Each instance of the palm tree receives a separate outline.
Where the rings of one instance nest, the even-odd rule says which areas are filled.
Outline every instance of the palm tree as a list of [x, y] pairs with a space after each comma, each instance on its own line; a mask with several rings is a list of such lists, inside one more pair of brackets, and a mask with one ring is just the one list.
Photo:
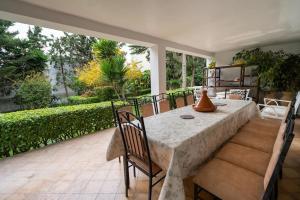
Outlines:
[[125, 75], [127, 71], [127, 67], [125, 66], [125, 62], [126, 60], [124, 56], [124, 53], [122, 52], [118, 43], [114, 41], [101, 39], [94, 43], [93, 47], [93, 51], [94, 55], [99, 63], [101, 68], [103, 81], [112, 86], [115, 91], [116, 94], [119, 98], [120, 100], [121, 96], [125, 99], [124, 89], [124, 85], [126, 81], [125, 76]]

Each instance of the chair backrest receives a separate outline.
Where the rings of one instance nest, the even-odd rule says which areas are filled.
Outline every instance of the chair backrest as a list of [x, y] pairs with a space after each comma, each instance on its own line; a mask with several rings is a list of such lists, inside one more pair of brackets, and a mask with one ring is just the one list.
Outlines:
[[297, 114], [299, 108], [300, 102], [300, 92], [299, 90], [296, 96], [295, 105], [294, 103], [295, 110], [294, 111], [294, 115], [298, 115]]
[[246, 100], [248, 99], [250, 89], [229, 89], [231, 90], [225, 89], [225, 98], [233, 99]]
[[194, 89], [194, 94], [195, 100], [199, 100], [201, 98], [203, 89], [203, 86], [195, 86]]
[[173, 109], [172, 100], [172, 99], [171, 95], [164, 93], [160, 93], [162, 94], [154, 95], [152, 96], [155, 109], [155, 113], [157, 114], [169, 111], [169, 110]]
[[196, 99], [193, 91], [191, 90], [186, 90], [185, 92], [184, 90], [185, 100], [185, 105], [191, 105], [195, 103]]
[[138, 107], [136, 99], [132, 98], [134, 99], [127, 99], [111, 101], [111, 105], [112, 109], [113, 118], [115, 126], [116, 128], [117, 126], [117, 120], [116, 111], [121, 110], [135, 113], [138, 117], [140, 114], [138, 110]]
[[174, 109], [186, 106], [186, 99], [185, 92], [183, 91], [178, 91], [176, 92], [170, 94], [170, 95], [173, 102], [172, 103], [173, 108], [176, 108]]
[[154, 105], [152, 96], [142, 96], [144, 97], [137, 98], [137, 103], [139, 112], [139, 116], [141, 116], [146, 117], [151, 116], [155, 114], [155, 107]]
[[[118, 124], [122, 138], [123, 144], [125, 149], [125, 153], [126, 159], [132, 160], [133, 159], [137, 159], [145, 164], [149, 167], [150, 173], [152, 173], [152, 169], [150, 152], [146, 133], [145, 128], [143, 117], [138, 117], [129, 112], [125, 111], [116, 111], [116, 113]], [[135, 120], [130, 120], [133, 118]]]

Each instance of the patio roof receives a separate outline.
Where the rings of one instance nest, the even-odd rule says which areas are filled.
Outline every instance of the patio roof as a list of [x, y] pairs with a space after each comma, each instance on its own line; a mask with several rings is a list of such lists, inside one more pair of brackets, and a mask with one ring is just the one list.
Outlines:
[[[148, 43], [166, 42], [166, 46], [172, 46], [172, 42], [191, 50], [195, 53], [209, 54], [209, 52], [217, 52], [230, 49], [235, 49], [253, 46], [298, 40], [300, 39], [300, 24], [299, 20], [300, 16], [298, 9], [300, 6], [300, 1], [292, 1], [268, 0], [262, 1], [258, 0], [246, 1], [248, 0], [237, 1], [233, 0], [227, 1], [192, 0], [188, 1], [161, 1], [157, 0], [151, 1], [142, 0], [124, 1], [118, 1], [92, 0], [88, 1], [72, 0], [58, 1], [60, 0], [47, 0], [43, 1], [35, 0], [6, 0], [1, 2], [1, 10], [9, 12], [12, 14], [26, 16], [63, 24], [81, 27], [87, 30], [98, 23], [97, 28], [93, 27], [94, 31], [121, 37]], [[76, 20], [75, 24], [71, 22], [76, 17], [80, 18], [85, 21]]]

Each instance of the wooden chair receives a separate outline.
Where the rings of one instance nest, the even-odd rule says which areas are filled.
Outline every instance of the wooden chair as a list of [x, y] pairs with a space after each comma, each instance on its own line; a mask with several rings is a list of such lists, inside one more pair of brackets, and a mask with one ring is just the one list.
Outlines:
[[185, 92], [183, 91], [179, 91], [175, 92], [170, 94], [170, 95], [172, 99], [173, 103], [172, 101], [173, 105], [173, 108], [179, 108], [183, 107], [187, 105], [186, 100]]
[[151, 116], [155, 114], [155, 107], [154, 105], [152, 96], [142, 96], [144, 97], [137, 98], [138, 109], [139, 111], [139, 116], [147, 117]]
[[191, 105], [195, 103], [196, 99], [193, 91], [191, 90], [188, 90], [184, 91], [184, 92], [186, 103], [186, 105]]
[[[264, 98], [264, 104], [257, 104], [257, 108], [260, 110], [260, 115], [264, 118], [270, 118], [279, 119], [283, 119], [283, 118], [291, 103], [291, 101], [275, 99]], [[286, 105], [283, 105], [284, 104]]]
[[[125, 151], [124, 160], [124, 169], [125, 181], [126, 197], [128, 197], [128, 191], [130, 183], [129, 178], [129, 167], [133, 167], [134, 177], [136, 176], [135, 169], [136, 168], [142, 172], [149, 177], [148, 196], [148, 200], [151, 200], [152, 191], [152, 187], [164, 178], [164, 176], [158, 179], [157, 181], [153, 183], [153, 178], [157, 176], [162, 170], [158, 165], [151, 160], [151, 157], [145, 127], [143, 117], [138, 117], [129, 112], [125, 111], [116, 111], [116, 113], [118, 124], [122, 138], [123, 143]], [[134, 122], [130, 119], [135, 118]]]
[[249, 96], [250, 89], [229, 89], [231, 90], [225, 89], [225, 99], [228, 98], [228, 99], [243, 100], [249, 100], [248, 94]]
[[[119, 100], [111, 101], [111, 103], [113, 118], [115, 127], [119, 126], [118, 125], [117, 120], [116, 111], [121, 110], [125, 111], [132, 112], [136, 113], [137, 116], [139, 116], [138, 106], [137, 104], [137, 100], [135, 99], [122, 99], [124, 100]], [[121, 161], [120, 156], [119, 158], [118, 156], [119, 164]]]
[[154, 95], [152, 96], [155, 109], [155, 114], [157, 114], [169, 111], [173, 109], [173, 106], [172, 99], [171, 95], [164, 93], [160, 93], [162, 94]]
[[111, 103], [113, 118], [115, 127], [117, 127], [118, 123], [117, 125], [116, 111], [118, 110], [121, 110], [135, 113], [138, 117], [139, 115], [137, 100], [134, 98], [130, 98], [132, 99], [127, 99], [117, 100], [111, 101]]

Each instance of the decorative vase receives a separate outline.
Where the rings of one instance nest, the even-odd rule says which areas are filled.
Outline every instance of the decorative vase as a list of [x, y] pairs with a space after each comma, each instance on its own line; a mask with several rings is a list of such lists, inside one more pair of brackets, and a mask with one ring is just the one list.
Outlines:
[[214, 112], [216, 110], [216, 106], [212, 103], [207, 94], [207, 90], [203, 90], [201, 99], [197, 102], [197, 104], [193, 106], [193, 109], [198, 112]]

